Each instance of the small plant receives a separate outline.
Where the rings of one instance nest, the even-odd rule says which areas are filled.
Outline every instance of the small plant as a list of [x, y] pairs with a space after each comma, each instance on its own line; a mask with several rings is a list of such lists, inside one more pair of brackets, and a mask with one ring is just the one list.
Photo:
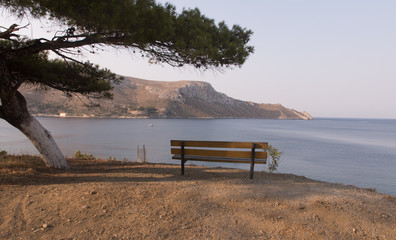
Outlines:
[[279, 149], [274, 147], [271, 145], [269, 145], [268, 149], [269, 157], [270, 155], [270, 160], [268, 163], [268, 171], [271, 173], [278, 170], [276, 169], [278, 168], [281, 156], [283, 153], [279, 151]]
[[93, 160], [96, 158], [92, 155], [89, 155], [85, 153], [81, 153], [81, 151], [79, 150], [77, 151], [76, 151], [74, 156], [76, 159], [83, 160]]
[[117, 159], [115, 157], [109, 156], [107, 160], [110, 161], [116, 161]]
[[8, 151], [2, 150], [0, 152], [0, 156], [7, 156], [8, 153], [6, 152]]

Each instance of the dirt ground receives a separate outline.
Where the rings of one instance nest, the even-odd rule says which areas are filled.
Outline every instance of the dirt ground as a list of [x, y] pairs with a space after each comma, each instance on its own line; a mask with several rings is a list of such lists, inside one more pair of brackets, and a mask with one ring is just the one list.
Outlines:
[[180, 176], [180, 165], [148, 164], [94, 160], [69, 160], [72, 172], [56, 171], [35, 165], [21, 171], [17, 166], [11, 169], [0, 169], [0, 239], [250, 239], [396, 239], [396, 197], [380, 194], [371, 189], [361, 189], [351, 186], [314, 181], [303, 177], [285, 174], [270, 174], [256, 171], [254, 180], [248, 180], [248, 172], [243, 170], [187, 166], [185, 176]]

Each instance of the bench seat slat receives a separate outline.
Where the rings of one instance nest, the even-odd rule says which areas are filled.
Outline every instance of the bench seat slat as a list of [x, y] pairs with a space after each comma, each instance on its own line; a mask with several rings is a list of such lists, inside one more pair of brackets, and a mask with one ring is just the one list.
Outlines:
[[[218, 157], [239, 158], [251, 158], [251, 151], [243, 151], [217, 150], [213, 150], [193, 149], [185, 149], [184, 152], [185, 155], [206, 156]], [[258, 158], [266, 159], [267, 157], [267, 152], [255, 152], [255, 159], [260, 159]], [[172, 148], [171, 151], [172, 154], [181, 154], [181, 149], [179, 148]]]
[[[187, 141], [175, 140], [171, 140], [171, 146], [181, 146], [181, 143], [184, 142], [184, 146], [187, 147], [197, 147], [218, 148], [248, 148], [248, 149], [252, 148], [252, 143], [250, 142], [235, 142], [215, 141]], [[260, 142], [262, 143], [254, 143], [256, 144], [256, 148], [267, 149], [268, 149], [268, 143]]]
[[[196, 156], [186, 155], [184, 157], [185, 160], [192, 161], [197, 161], [216, 162], [236, 163], [250, 163], [251, 158], [236, 158], [218, 157], [200, 156]], [[255, 164], [266, 164], [266, 159], [255, 159]], [[181, 155], [174, 155], [173, 154], [172, 159], [181, 160]]]

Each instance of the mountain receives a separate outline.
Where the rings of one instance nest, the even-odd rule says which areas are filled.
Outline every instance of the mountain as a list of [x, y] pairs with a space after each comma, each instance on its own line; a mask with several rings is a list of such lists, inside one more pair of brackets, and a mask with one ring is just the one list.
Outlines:
[[39, 115], [58, 115], [65, 112], [67, 116], [106, 117], [130, 117], [173, 118], [256, 118], [279, 119], [313, 119], [308, 113], [286, 108], [279, 104], [262, 104], [237, 100], [215, 90], [209, 83], [197, 81], [178, 81], [174, 82], [156, 81], [151, 81], [129, 77], [127, 77], [119, 84], [114, 86], [113, 92], [114, 96], [114, 100], [100, 99], [95, 99], [94, 103], [98, 103], [100, 106], [92, 107], [90, 100], [80, 96], [69, 97], [59, 91], [51, 89], [47, 90], [39, 89], [33, 86], [24, 86], [20, 89], [26, 98], [28, 103], [29, 110], [34, 114]]

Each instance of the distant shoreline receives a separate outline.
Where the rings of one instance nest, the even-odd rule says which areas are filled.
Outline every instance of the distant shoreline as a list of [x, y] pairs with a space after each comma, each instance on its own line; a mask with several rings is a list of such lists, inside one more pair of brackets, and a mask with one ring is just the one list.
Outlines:
[[354, 117], [312, 117], [314, 118], [308, 120], [300, 119], [285, 119], [263, 118], [230, 118], [226, 117], [222, 118], [204, 117], [195, 117], [187, 118], [189, 117], [173, 118], [150, 117], [144, 116], [139, 117], [121, 116], [93, 116], [95, 117], [89, 116], [74, 116], [70, 115], [63, 117], [62, 117], [58, 115], [36, 114], [30, 114], [35, 117], [56, 118], [70, 118], [93, 119], [251, 119], [274, 120], [293, 120], [300, 121], [323, 120], [391, 120], [389, 121], [395, 120], [396, 122], [396, 118], [386, 118], [364, 117], [360, 118]]
[[297, 121], [308, 121], [313, 120], [316, 118], [304, 120], [306, 119], [287, 119], [267, 118], [245, 118], [237, 117], [233, 118], [227, 117], [217, 117], [219, 118], [213, 117], [184, 117], [176, 118], [178, 117], [172, 118], [151, 117], [143, 116], [139, 117], [121, 116], [75, 116], [71, 115], [63, 116], [57, 115], [37, 114], [33, 114], [31, 115], [35, 117], [54, 118], [61, 118], [59, 119], [66, 118], [70, 118], [91, 119], [252, 119], [273, 120], [280, 120], [282, 121], [286, 120]]

